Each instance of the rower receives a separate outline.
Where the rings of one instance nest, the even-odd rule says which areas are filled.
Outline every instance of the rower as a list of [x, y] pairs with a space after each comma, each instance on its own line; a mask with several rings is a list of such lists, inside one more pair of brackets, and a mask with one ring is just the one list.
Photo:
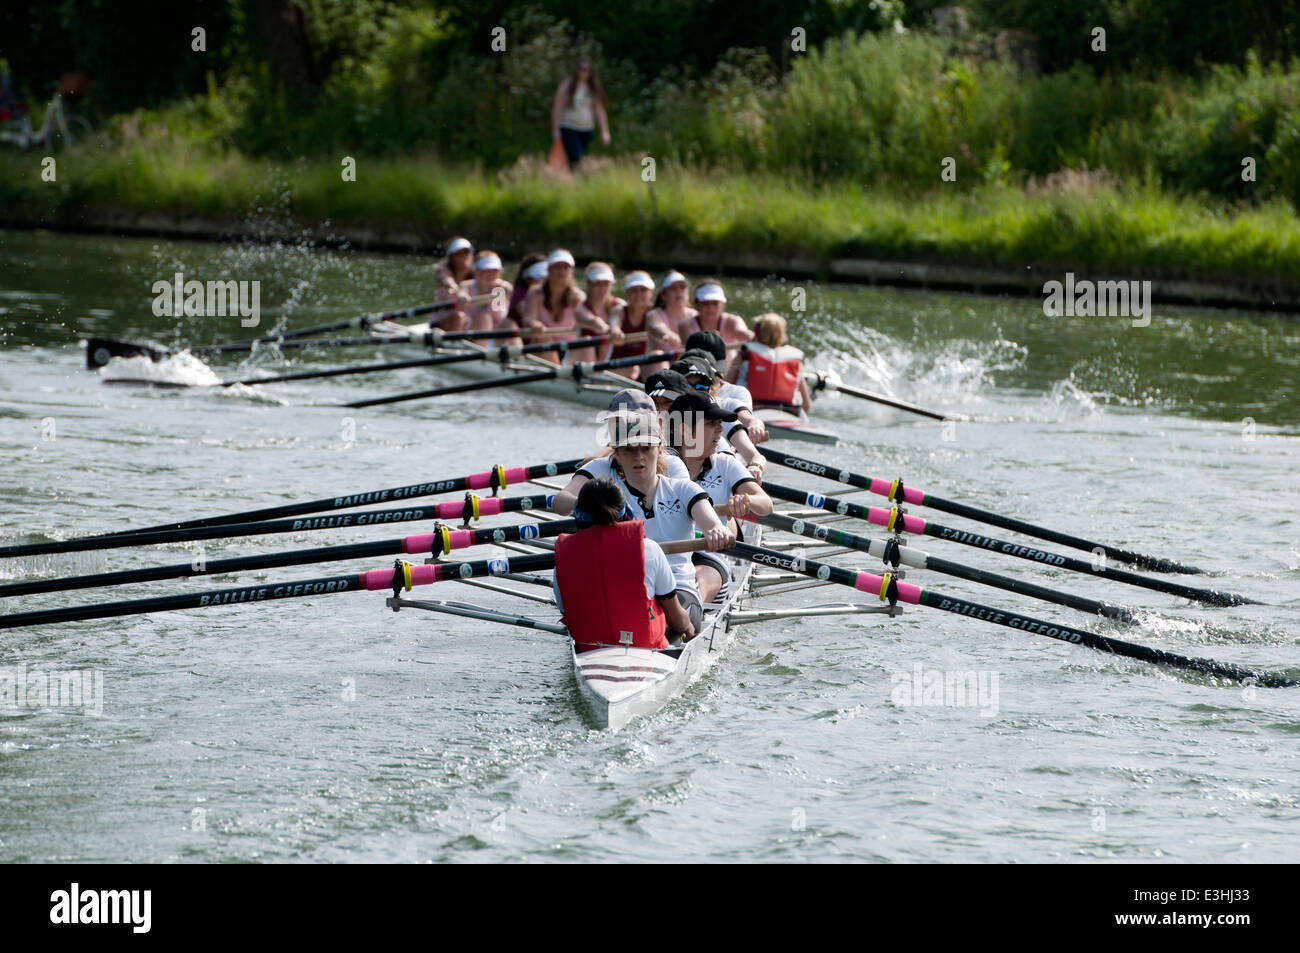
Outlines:
[[[772, 500], [733, 452], [718, 451], [725, 425], [734, 423], [738, 420], [734, 413], [723, 409], [706, 393], [693, 391], [675, 399], [667, 415], [667, 430], [670, 453], [683, 460], [691, 479], [707, 493], [714, 504], [725, 507], [730, 517], [739, 520], [749, 513], [763, 516], [772, 514]], [[712, 553], [694, 553], [693, 558], [701, 599], [706, 603], [713, 601], [729, 575], [725, 563]], [[739, 523], [728, 525], [739, 535]]]
[[660, 413], [666, 412], [674, 400], [691, 389], [686, 377], [677, 371], [668, 369], [654, 372], [646, 378], [645, 387], [646, 394], [652, 399], [654, 407]]
[[[601, 419], [609, 433], [615, 418], [661, 413], [657, 406], [661, 398], [652, 399], [645, 391], [629, 388], [615, 393], [609, 402], [607, 414], [602, 414]], [[602, 450], [583, 461], [563, 491], [575, 497], [584, 485], [593, 478], [593, 472], [587, 469], [587, 464], [596, 460], [607, 459], [612, 456], [613, 448], [607, 445]], [[690, 479], [684, 463], [675, 455], [665, 454], [668, 475], [677, 479]], [[671, 401], [663, 403], [663, 412], [670, 405]]]
[[563, 623], [569, 630], [578, 653], [609, 645], [656, 649], [669, 648], [669, 635], [689, 641], [696, 632], [689, 615], [677, 598], [675, 578], [660, 544], [644, 535], [644, 522], [634, 520], [621, 487], [609, 477], [586, 482], [578, 496], [573, 512], [579, 531], [558, 537], [555, 548], [554, 590]]
[[462, 291], [461, 285], [472, 277], [473, 248], [469, 240], [462, 237], [454, 237], [448, 245], [445, 256], [435, 264], [434, 269], [436, 287], [435, 302], [457, 301], [455, 310], [434, 313], [429, 322], [430, 326], [435, 326], [447, 331], [462, 331], [469, 323], [463, 309], [469, 296]]
[[[680, 347], [680, 338], [667, 325], [661, 316], [651, 319], [654, 282], [648, 273], [639, 270], [628, 273], [624, 281], [624, 292], [626, 299], [621, 305], [611, 308], [609, 319], [610, 332], [615, 342], [610, 352], [610, 359], [644, 355], [659, 350], [674, 350]], [[641, 379], [648, 374], [666, 367], [666, 362], [654, 365], [636, 366], [616, 371], [634, 380]], [[648, 335], [644, 342], [628, 343], [623, 342], [624, 336], [644, 332]]]
[[666, 329], [671, 329], [675, 337], [680, 341], [682, 337], [677, 330], [686, 319], [693, 319], [698, 312], [688, 306], [689, 282], [680, 272], [673, 270], [666, 274], [661, 283], [659, 293], [655, 301], [655, 305], [647, 317], [647, 323], [661, 323]]
[[[547, 259], [546, 279], [527, 291], [523, 309], [525, 326], [541, 330], [553, 328], [560, 329], [573, 329], [576, 324], [576, 309], [585, 303], [586, 295], [573, 280], [574, 257], [566, 249], [555, 249]], [[558, 352], [552, 351], [536, 355], [553, 364], [560, 363]]]
[[[689, 538], [697, 527], [702, 531], [709, 551], [715, 552], [733, 544], [736, 539], [716, 513], [708, 495], [696, 483], [668, 475], [661, 425], [656, 414], [622, 415], [610, 421], [610, 444], [614, 449], [612, 457], [590, 461], [582, 467], [589, 479], [609, 476], [617, 481], [625, 494], [634, 517], [645, 520], [645, 535], [660, 542]], [[703, 609], [689, 552], [667, 556], [675, 578], [678, 596], [697, 630], [702, 626]], [[567, 516], [576, 504], [576, 495], [567, 487], [553, 498], [552, 510]]]
[[[697, 352], [671, 365], [669, 370], [674, 370], [685, 376], [690, 390], [705, 393], [716, 400], [722, 380], [722, 376], [710, 354]], [[738, 421], [726, 430], [725, 441], [717, 448], [722, 451], [735, 450], [756, 480], [762, 480], [768, 461], [758, 450], [743, 423]], [[738, 401], [729, 401], [723, 408], [734, 413], [738, 405]]]
[[697, 283], [693, 296], [696, 311], [693, 316], [685, 318], [678, 327], [679, 336], [685, 339], [695, 332], [703, 330], [718, 332], [726, 343], [746, 342], [755, 337], [742, 316], [725, 311], [726, 296], [720, 280], [711, 277], [702, 279]]
[[787, 343], [787, 327], [785, 318], [775, 313], [766, 313], [755, 318], [756, 339], [744, 345], [733, 360], [727, 376], [750, 391], [755, 407], [775, 407], [797, 415], [801, 408], [805, 413], [811, 408], [811, 396], [802, 372], [803, 352]]
[[769, 438], [764, 421], [753, 414], [752, 397], [746, 388], [725, 379], [727, 364], [727, 346], [720, 334], [714, 331], [699, 331], [690, 335], [686, 342], [686, 356], [695, 351], [704, 351], [710, 355], [717, 375], [715, 398], [722, 407], [736, 411], [754, 444], [762, 443]]
[[[461, 289], [469, 298], [490, 293], [492, 299], [486, 304], [467, 303], [463, 309], [470, 330], [492, 330], [505, 321], [509, 300], [513, 290], [511, 283], [501, 278], [502, 264], [498, 254], [489, 250], [482, 250], [476, 256], [474, 264], [474, 277], [462, 284]], [[486, 339], [475, 342], [481, 345], [486, 344]]]
[[608, 335], [610, 328], [609, 319], [614, 308], [624, 305], [625, 301], [612, 293], [614, 274], [612, 266], [606, 262], [593, 261], [585, 269], [585, 288], [586, 300], [575, 309], [576, 324], [583, 336], [593, 336]]

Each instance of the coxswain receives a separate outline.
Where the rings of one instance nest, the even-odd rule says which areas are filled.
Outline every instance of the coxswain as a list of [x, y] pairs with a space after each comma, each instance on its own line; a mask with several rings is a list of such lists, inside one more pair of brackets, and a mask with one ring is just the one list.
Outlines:
[[679, 336], [684, 339], [699, 331], [714, 331], [721, 335], [725, 343], [741, 343], [751, 340], [754, 336], [742, 316], [725, 311], [726, 298], [722, 283], [717, 278], [704, 278], [698, 282], [693, 293], [695, 308], [694, 315], [683, 319], [678, 326]]
[[[612, 477], [624, 492], [634, 518], [645, 520], [645, 536], [660, 542], [690, 538], [698, 527], [703, 534], [708, 550], [715, 552], [733, 544], [736, 538], [718, 516], [708, 495], [694, 482], [668, 475], [662, 429], [657, 414], [621, 415], [610, 420], [610, 445], [614, 448], [612, 457], [589, 461], [582, 469], [589, 478]], [[702, 626], [703, 609], [690, 552], [667, 555], [675, 579], [678, 597], [697, 630]], [[576, 503], [577, 494], [567, 487], [553, 499], [552, 510], [562, 515], [569, 515]]]
[[802, 372], [803, 352], [787, 343], [786, 318], [774, 313], [766, 313], [755, 318], [756, 339], [742, 346], [733, 360], [726, 376], [749, 391], [756, 407], [775, 407], [791, 413], [807, 412], [811, 406], [811, 396]]
[[462, 237], [455, 237], [449, 242], [445, 256], [434, 265], [435, 286], [435, 302], [456, 301], [455, 310], [433, 312], [428, 323], [447, 331], [459, 331], [468, 327], [468, 319], [464, 311], [469, 297], [461, 289], [462, 284], [472, 277], [473, 248], [469, 240]]
[[[670, 454], [679, 457], [686, 465], [689, 477], [707, 493], [714, 504], [725, 508], [730, 517], [738, 521], [751, 513], [762, 516], [770, 515], [773, 509], [772, 501], [755, 478], [734, 453], [718, 451], [725, 425], [737, 423], [736, 414], [723, 409], [708, 395], [699, 391], [693, 391], [675, 399], [667, 414], [666, 429]], [[720, 558], [710, 553], [694, 553], [693, 558], [701, 598], [705, 603], [712, 602], [728, 577], [727, 568]], [[739, 535], [739, 522], [730, 526]]]
[[554, 591], [561, 617], [580, 652], [606, 646], [627, 646], [652, 649], [668, 649], [672, 635], [687, 641], [696, 633], [689, 615], [678, 600], [675, 577], [659, 543], [645, 536], [643, 522], [634, 520], [623, 491], [614, 479], [602, 478], [587, 481], [579, 493], [571, 515], [578, 521], [578, 532], [558, 537], [555, 549]]

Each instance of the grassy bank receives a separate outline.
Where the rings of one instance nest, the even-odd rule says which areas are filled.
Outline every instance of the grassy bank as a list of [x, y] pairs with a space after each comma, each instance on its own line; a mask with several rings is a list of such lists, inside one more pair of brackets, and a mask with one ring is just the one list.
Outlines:
[[165, 148], [158, 142], [97, 150], [91, 146], [59, 156], [57, 182], [42, 182], [38, 156], [0, 153], [0, 218], [74, 227], [85, 209], [205, 220], [230, 231], [252, 231], [259, 220], [314, 228], [326, 223], [340, 235], [361, 226], [370, 233], [416, 235], [433, 247], [452, 232], [508, 237], [512, 254], [561, 242], [602, 250], [629, 266], [638, 254], [670, 246], [717, 253], [722, 261], [745, 252], [933, 261], [986, 266], [1044, 265], [1104, 269], [1121, 276], [1183, 277], [1203, 281], [1300, 285], [1300, 223], [1284, 201], [1243, 208], [1116, 183], [1098, 175], [1067, 174], [1027, 188], [997, 182], [965, 190], [936, 188], [915, 198], [846, 184], [811, 188], [776, 176], [736, 173], [714, 174], [673, 166], [657, 168], [657, 182], [645, 183], [637, 163], [616, 163], [577, 181], [555, 181], [534, 167], [501, 174], [413, 159], [358, 159], [356, 182], [343, 182], [339, 164], [328, 159], [282, 163], [230, 154], [216, 158], [175, 143]]

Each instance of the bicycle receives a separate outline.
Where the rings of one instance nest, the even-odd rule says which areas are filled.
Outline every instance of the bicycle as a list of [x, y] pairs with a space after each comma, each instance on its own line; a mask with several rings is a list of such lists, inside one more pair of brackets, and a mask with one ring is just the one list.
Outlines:
[[42, 124], [38, 130], [33, 129], [30, 117], [25, 108], [21, 110], [20, 115], [7, 123], [8, 128], [0, 129], [0, 142], [16, 145], [24, 151], [37, 144], [49, 151], [54, 151], [58, 146], [60, 139], [69, 146], [93, 133], [93, 127], [85, 118], [75, 114], [66, 106], [61, 92], [56, 92], [47, 106]]

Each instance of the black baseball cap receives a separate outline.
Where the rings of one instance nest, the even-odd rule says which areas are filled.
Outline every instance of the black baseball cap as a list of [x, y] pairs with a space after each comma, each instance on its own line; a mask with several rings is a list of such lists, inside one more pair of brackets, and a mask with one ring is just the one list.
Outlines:
[[674, 400], [668, 412], [670, 416], [694, 414], [701, 414], [705, 420], [729, 422], [735, 422], [738, 418], [736, 413], [722, 409], [713, 398], [699, 391], [692, 391], [684, 394]]
[[676, 371], [684, 376], [699, 375], [712, 380], [718, 375], [711, 359], [699, 356], [689, 356], [671, 365], [670, 369]]
[[645, 384], [645, 391], [651, 397], [661, 397], [672, 400], [691, 390], [691, 388], [684, 375], [671, 369], [655, 372], [647, 377]]
[[717, 361], [726, 361], [726, 345], [722, 336], [716, 331], [701, 330], [693, 333], [686, 340], [685, 345], [688, 352], [695, 350], [701, 350], [709, 352]]
[[725, 365], [708, 350], [696, 348], [698, 349], [687, 349], [683, 354], [682, 360], [689, 360], [696, 358], [707, 361], [714, 370], [715, 375], [720, 375], [724, 374], [726, 369]]

